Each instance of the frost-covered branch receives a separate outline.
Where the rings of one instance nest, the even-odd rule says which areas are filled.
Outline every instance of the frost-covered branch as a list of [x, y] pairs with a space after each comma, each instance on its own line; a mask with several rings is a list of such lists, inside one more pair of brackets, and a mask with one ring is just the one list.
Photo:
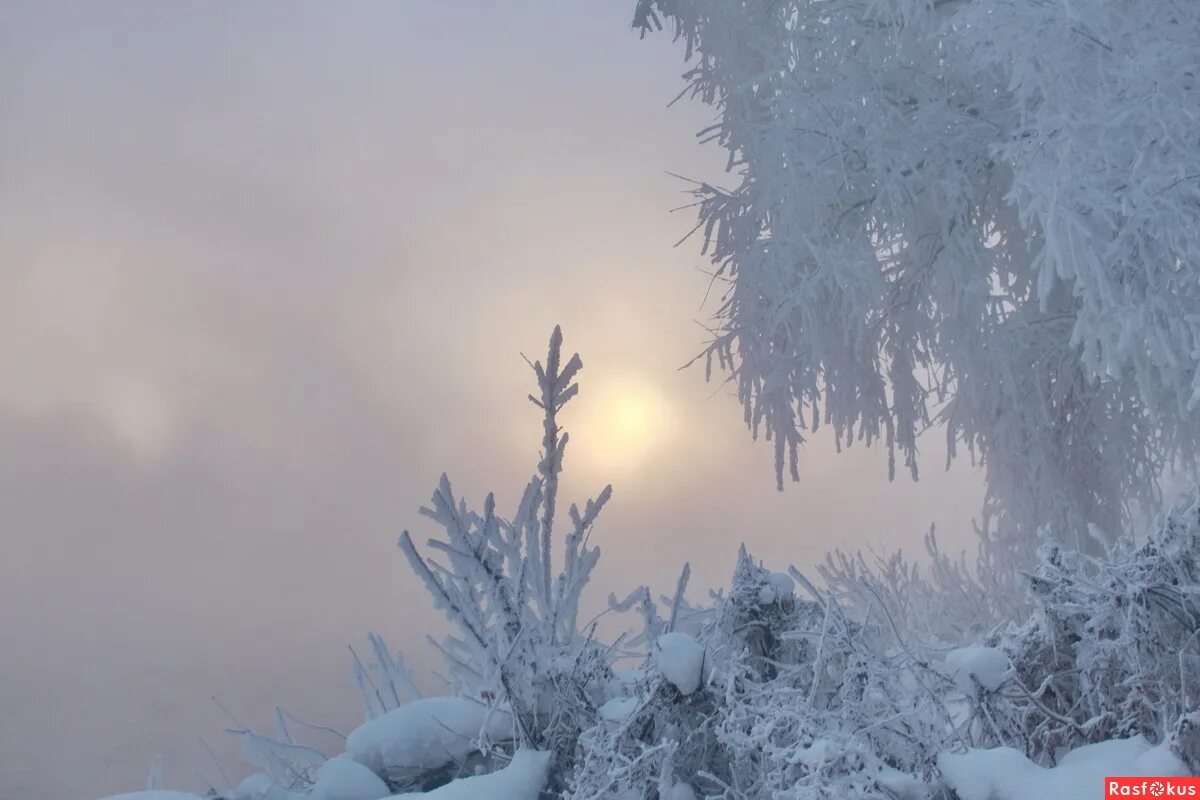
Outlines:
[[669, 27], [685, 45], [687, 94], [715, 108], [720, 118], [700, 136], [727, 150], [733, 189], [694, 185], [704, 249], [726, 286], [706, 360], [730, 371], [751, 430], [773, 441], [777, 477], [797, 476], [798, 449], [807, 433], [829, 425], [839, 446], [877, 442], [886, 449], [889, 475], [901, 468], [918, 477], [918, 436], [935, 423], [945, 426], [948, 462], [963, 453], [986, 469], [987, 499], [981, 538], [986, 562], [1011, 576], [1035, 563], [1038, 529], [1047, 525], [1076, 548], [1098, 555], [1120, 535], [1135, 507], [1157, 507], [1163, 471], [1190, 467], [1200, 452], [1200, 172], [1200, 130], [1195, 121], [1200, 5], [1153, 0], [1133, 14], [1118, 0], [1059, 3], [997, 2], [637, 0], [634, 25], [644, 33]]
[[523, 742], [556, 750], [565, 760], [584, 721], [578, 717], [594, 705], [577, 687], [602, 678], [609, 665], [608, 652], [578, 627], [580, 597], [598, 560], [600, 549], [589, 545], [589, 535], [612, 492], [607, 486], [581, 509], [570, 505], [561, 568], [556, 575], [552, 567], [557, 517], [558, 478], [569, 437], [559, 426], [558, 415], [580, 388], [574, 381], [583, 364], [577, 353], [563, 363], [561, 329], [554, 328], [545, 362], [532, 363], [539, 391], [529, 398], [543, 413], [542, 456], [511, 520], [498, 515], [494, 495], [487, 495], [480, 515], [454, 494], [449, 478], [443, 475], [429, 505], [420, 512], [440, 526], [444, 534], [426, 545], [444, 561], [420, 553], [406, 530], [398, 542], [415, 574], [460, 633], [442, 645], [463, 690], [490, 697], [511, 710]]

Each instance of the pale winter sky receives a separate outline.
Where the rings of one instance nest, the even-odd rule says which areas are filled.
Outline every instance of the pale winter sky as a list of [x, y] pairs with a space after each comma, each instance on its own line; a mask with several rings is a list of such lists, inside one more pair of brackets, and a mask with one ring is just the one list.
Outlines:
[[686, 102], [666, 108], [681, 86], [682, 53], [664, 34], [641, 41], [627, 28], [634, 0], [511, 2], [60, 2], [7, 0], [0, 12], [0, 543], [0, 800], [80, 800], [142, 787], [152, 758], [162, 753], [173, 788], [204, 789], [202, 774], [218, 782], [199, 735], [240, 775], [213, 694], [246, 723], [267, 727], [275, 704], [309, 720], [348, 730], [361, 721], [345, 649], [372, 629], [405, 646], [422, 671], [435, 665], [422, 635], [444, 629], [393, 543], [406, 526], [421, 540], [433, 532], [416, 513], [444, 469], [472, 500], [492, 489], [510, 511], [537, 458], [538, 421], [521, 352], [538, 358], [556, 321], [585, 360], [581, 396], [564, 415], [571, 434], [564, 493], [581, 501], [611, 480], [616, 493], [595, 535], [604, 552], [591, 604], [645, 582], [668, 591], [683, 561], [692, 560], [696, 588], [723, 583], [741, 541], [768, 564], [810, 566], [830, 546], [919, 549], [921, 535], [934, 520], [950, 543], [964, 547], [980, 481], [965, 465], [943, 474], [941, 435], [929, 438], [923, 482], [887, 484], [883, 454], [859, 449], [838, 457], [823, 436], [802, 451], [802, 483], [775, 492], [770, 448], [750, 442], [735, 401], [695, 370], [677, 371], [704, 343], [706, 277], [696, 241], [672, 248], [694, 219], [674, 173], [714, 178], [724, 160], [694, 138], [713, 112]]

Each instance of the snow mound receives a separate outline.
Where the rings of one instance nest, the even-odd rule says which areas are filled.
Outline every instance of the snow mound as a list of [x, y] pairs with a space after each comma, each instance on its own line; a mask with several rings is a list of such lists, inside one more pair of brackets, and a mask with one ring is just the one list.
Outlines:
[[412, 701], [369, 721], [353, 731], [347, 739], [346, 754], [375, 773], [382, 774], [389, 770], [429, 770], [464, 759], [476, 750], [475, 742], [482, 734], [492, 741], [502, 741], [512, 738], [512, 721], [509, 715], [463, 697], [432, 697]]
[[547, 778], [551, 756], [550, 752], [521, 749], [515, 753], [509, 765], [502, 769], [492, 773], [458, 779], [430, 792], [396, 795], [386, 800], [537, 800]]
[[946, 658], [946, 664], [959, 690], [972, 697], [976, 695], [980, 686], [989, 691], [995, 691], [1002, 685], [1008, 674], [1010, 666], [1008, 657], [1001, 649], [981, 646], [970, 646], [951, 651]]
[[1012, 748], [974, 749], [962, 754], [943, 753], [938, 758], [938, 766], [944, 778], [961, 800], [1028, 800], [1032, 798], [1053, 798], [1057, 800], [1093, 800], [1101, 794], [1105, 776], [1169, 775], [1184, 776], [1188, 774], [1185, 766], [1163, 745], [1152, 747], [1141, 735], [1130, 739], [1112, 740], [1077, 748], [1066, 754], [1055, 768], [1044, 768], [1030, 761], [1020, 752]]
[[194, 794], [176, 791], [158, 790], [148, 790], [118, 795], [114, 795], [104, 798], [100, 800], [204, 800], [204, 798]]
[[638, 698], [630, 697], [617, 697], [609, 700], [599, 707], [598, 712], [602, 719], [608, 722], [617, 724], [622, 723], [635, 713], [641, 702]]
[[391, 789], [370, 769], [347, 756], [343, 755], [329, 760], [318, 769], [310, 795], [313, 800], [380, 800], [389, 796]]
[[660, 636], [657, 641], [655, 660], [659, 672], [685, 695], [693, 694], [701, 686], [704, 657], [704, 648], [689, 635], [678, 632], [672, 632]]

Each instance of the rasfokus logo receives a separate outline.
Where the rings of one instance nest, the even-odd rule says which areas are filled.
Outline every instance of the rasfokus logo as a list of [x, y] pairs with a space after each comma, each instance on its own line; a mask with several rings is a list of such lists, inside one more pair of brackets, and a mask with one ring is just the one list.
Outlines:
[[1152, 800], [1158, 798], [1196, 798], [1200, 800], [1200, 777], [1142, 776], [1135, 777], [1105, 777], [1105, 800], [1115, 800], [1119, 798], [1148, 798]]

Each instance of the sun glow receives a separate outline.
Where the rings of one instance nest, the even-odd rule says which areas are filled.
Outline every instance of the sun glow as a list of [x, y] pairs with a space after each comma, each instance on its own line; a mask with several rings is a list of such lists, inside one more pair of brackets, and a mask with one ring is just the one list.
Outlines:
[[[571, 445], [588, 466], [599, 471], [627, 472], [643, 464], [667, 443], [673, 432], [673, 416], [670, 404], [662, 392], [650, 383], [642, 379], [629, 378], [591, 388], [591, 398], [580, 406], [578, 421], [568, 426], [573, 432]], [[585, 391], [580, 399], [588, 398]]]

